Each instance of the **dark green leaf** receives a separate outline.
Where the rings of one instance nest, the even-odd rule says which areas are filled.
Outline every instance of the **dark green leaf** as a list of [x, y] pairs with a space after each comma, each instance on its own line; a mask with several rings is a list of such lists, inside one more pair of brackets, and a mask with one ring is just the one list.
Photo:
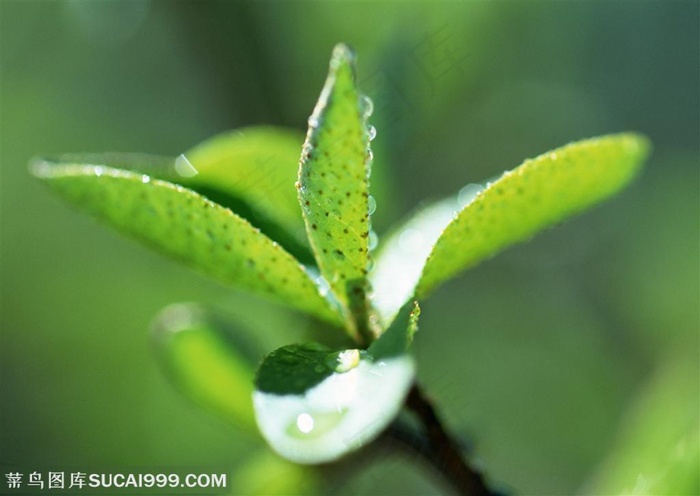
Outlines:
[[418, 329], [418, 319], [420, 315], [420, 309], [417, 303], [409, 303], [402, 308], [388, 329], [368, 348], [367, 352], [376, 360], [398, 356], [405, 354], [408, 350]]

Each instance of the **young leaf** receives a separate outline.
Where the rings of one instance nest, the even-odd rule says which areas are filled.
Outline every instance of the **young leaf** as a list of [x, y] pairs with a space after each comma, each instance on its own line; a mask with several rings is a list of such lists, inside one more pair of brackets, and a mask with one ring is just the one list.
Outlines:
[[439, 284], [510, 245], [528, 238], [537, 232], [587, 208], [617, 192], [633, 178], [648, 154], [649, 143], [646, 138], [633, 134], [618, 134], [576, 142], [527, 161], [488, 186], [475, 200], [468, 204], [446, 228], [435, 245], [426, 263], [415, 296], [422, 298]]
[[268, 127], [251, 127], [224, 133], [207, 140], [181, 155], [181, 160], [186, 160], [197, 172], [182, 183], [197, 189], [205, 187], [222, 190], [243, 200], [254, 209], [281, 226], [285, 226], [292, 234], [305, 231], [297, 199], [297, 194], [294, 184], [297, 178], [300, 151], [304, 140], [303, 136], [295, 131]]
[[264, 437], [275, 451], [291, 461], [308, 464], [329, 462], [362, 446], [376, 437], [397, 415], [413, 382], [415, 365], [408, 354], [399, 354], [375, 359], [367, 353], [355, 349], [336, 352], [315, 343], [303, 345], [291, 345], [278, 349], [265, 358], [258, 372], [253, 400], [258, 425]]
[[251, 399], [254, 370], [258, 356], [250, 351], [250, 344], [242, 342], [239, 329], [232, 329], [230, 324], [217, 316], [196, 305], [188, 304], [171, 305], [159, 313], [153, 325], [153, 341], [158, 360], [165, 374], [177, 389], [200, 406], [237, 425], [247, 428], [254, 427], [255, 423]]
[[309, 121], [309, 129], [303, 149], [298, 181], [299, 197], [308, 235], [322, 275], [326, 278], [334, 294], [355, 319], [355, 330], [363, 335], [369, 332], [361, 327], [367, 320], [367, 284], [369, 220], [368, 191], [369, 161], [369, 139], [362, 100], [356, 89], [354, 81], [353, 55], [346, 45], [337, 45], [333, 53], [328, 77], [318, 102]]
[[44, 161], [59, 164], [74, 164], [97, 165], [134, 171], [188, 187], [246, 219], [268, 236], [281, 245], [304, 264], [315, 265], [306, 236], [294, 186], [297, 175], [300, 149], [304, 139], [301, 134], [293, 130], [260, 126], [243, 128], [221, 134], [205, 141], [175, 158], [135, 153], [71, 154]]
[[451, 222], [459, 208], [459, 204], [456, 198], [449, 198], [434, 203], [422, 209], [387, 236], [386, 240], [382, 242], [370, 275], [370, 279], [374, 293], [373, 303], [385, 326], [390, 324], [401, 307], [413, 296], [423, 268], [433, 246], [446, 226]]
[[54, 165], [38, 162], [33, 167], [34, 174], [42, 179], [60, 195], [126, 234], [221, 281], [268, 297], [336, 324], [342, 322], [329, 301], [323, 297], [301, 264], [288, 253], [239, 216], [184, 187], [131, 172], [99, 166], [73, 165]]

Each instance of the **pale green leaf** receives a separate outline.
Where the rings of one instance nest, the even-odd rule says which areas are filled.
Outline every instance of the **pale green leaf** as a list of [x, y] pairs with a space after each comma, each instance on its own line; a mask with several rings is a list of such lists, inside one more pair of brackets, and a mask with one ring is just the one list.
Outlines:
[[413, 382], [415, 369], [412, 358], [406, 354], [390, 354], [376, 359], [366, 352], [358, 350], [345, 350], [336, 352], [315, 343], [292, 345], [278, 349], [265, 358], [258, 372], [253, 400], [257, 422], [263, 436], [277, 453], [294, 462], [311, 464], [330, 462], [368, 443], [381, 433], [399, 412]]
[[247, 221], [223, 207], [184, 187], [136, 173], [99, 166], [73, 165], [52, 165], [38, 161], [33, 168], [34, 175], [42, 179], [60, 195], [126, 234], [196, 269], [225, 283], [268, 297], [336, 324], [342, 322], [332, 303], [320, 294], [319, 289], [301, 264], [277, 244], [269, 239]]
[[413, 296], [423, 268], [433, 246], [446, 226], [451, 222], [459, 208], [459, 204], [456, 198], [449, 198], [434, 203], [420, 210], [382, 239], [379, 250], [375, 257], [375, 262], [370, 275], [370, 279], [374, 293], [373, 304], [381, 317], [384, 326], [388, 326], [393, 320], [400, 308]]
[[200, 406], [247, 430], [256, 425], [251, 398], [255, 366], [259, 358], [252, 350], [252, 345], [241, 338], [244, 333], [219, 316], [193, 304], [177, 304], [164, 309], [155, 320], [153, 326], [153, 341], [158, 361], [167, 377], [178, 390]]
[[346, 45], [337, 45], [333, 51], [328, 78], [309, 122], [309, 129], [302, 153], [298, 184], [300, 201], [309, 238], [321, 271], [337, 298], [356, 320], [355, 327], [367, 321], [367, 284], [369, 222], [368, 185], [370, 155], [368, 131], [363, 103], [354, 83], [353, 55]]
[[649, 143], [646, 138], [633, 134], [618, 134], [576, 142], [529, 160], [492, 183], [461, 211], [446, 228], [436, 243], [426, 263], [415, 296], [422, 298], [439, 284], [510, 245], [527, 239], [537, 232], [587, 208], [614, 194], [628, 183], [640, 168], [648, 153]]
[[700, 423], [698, 378], [700, 374], [697, 357], [697, 349], [673, 350], [657, 368], [620, 423], [621, 428], [613, 442], [612, 450], [585, 492], [589, 494], [619, 494], [644, 496], [667, 495], [688, 496], [700, 494]]

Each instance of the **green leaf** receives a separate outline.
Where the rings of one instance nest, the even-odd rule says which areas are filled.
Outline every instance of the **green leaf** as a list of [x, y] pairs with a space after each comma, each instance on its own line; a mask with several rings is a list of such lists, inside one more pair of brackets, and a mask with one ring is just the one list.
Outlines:
[[258, 425], [264, 437], [275, 451], [291, 461], [308, 464], [329, 462], [359, 448], [375, 438], [397, 415], [412, 384], [415, 371], [414, 363], [410, 355], [389, 353], [376, 359], [367, 353], [357, 350], [344, 350], [336, 353], [314, 342], [303, 345], [290, 345], [277, 350], [265, 358], [258, 372], [253, 400]]
[[376, 360], [398, 356], [406, 353], [409, 349], [414, 336], [418, 329], [418, 320], [420, 313], [420, 309], [417, 303], [405, 305], [401, 310], [396, 318], [386, 331], [376, 340], [372, 344], [366, 351]]
[[[261, 391], [280, 395], [291, 394], [301, 394], [321, 382], [334, 372], [334, 368], [330, 365], [336, 360], [331, 358], [331, 349], [317, 343], [307, 343], [303, 345], [289, 345], [278, 349], [269, 354], [259, 368], [256, 378], [256, 388]], [[356, 352], [358, 359], [360, 352]], [[310, 367], [311, 362], [314, 366]]]
[[198, 270], [223, 282], [270, 298], [336, 324], [343, 322], [330, 302], [320, 294], [319, 290], [302, 265], [288, 253], [239, 216], [184, 187], [131, 172], [99, 166], [73, 165], [52, 165], [38, 161], [33, 168], [34, 175], [42, 179], [60, 195], [126, 234]]
[[240, 201], [249, 213], [245, 214], [233, 205], [233, 211], [246, 218], [305, 262], [313, 263], [297, 198], [297, 192], [294, 184], [297, 179], [299, 159], [304, 138], [298, 131], [269, 127], [248, 127], [224, 133], [207, 140], [181, 155], [179, 159], [190, 165], [197, 173], [191, 177], [183, 178], [182, 183], [202, 193], [214, 201], [220, 202], [222, 193]]
[[297, 192], [294, 186], [297, 177], [298, 167], [304, 136], [297, 131], [270, 127], [248, 127], [220, 134], [201, 143], [183, 154], [197, 172], [187, 183], [191, 185], [212, 185], [246, 199], [253, 205], [280, 224], [303, 231], [304, 227], [297, 199]]
[[610, 454], [585, 492], [591, 494], [675, 495], [700, 495], [700, 474], [698, 463], [700, 459], [700, 423], [698, 378], [700, 373], [696, 345], [695, 349], [675, 350], [666, 356], [620, 423], [621, 428]]
[[259, 356], [253, 352], [251, 344], [241, 340], [242, 332], [221, 317], [193, 304], [171, 305], [159, 313], [152, 326], [153, 341], [158, 361], [166, 376], [180, 392], [200, 406], [245, 429], [256, 427], [251, 398], [255, 365]]
[[297, 175], [303, 135], [293, 130], [260, 126], [243, 128], [223, 133], [205, 141], [175, 158], [135, 153], [69, 154], [42, 160], [57, 164], [74, 164], [97, 165], [134, 171], [188, 187], [246, 219], [305, 264], [315, 264], [307, 239], [294, 185]]
[[386, 327], [390, 324], [401, 307], [413, 296], [423, 268], [432, 248], [444, 229], [453, 220], [455, 213], [460, 210], [457, 198], [450, 198], [434, 203], [420, 210], [382, 240], [370, 277], [374, 295], [372, 302]]
[[333, 293], [355, 319], [353, 330], [365, 335], [368, 330], [361, 328], [367, 320], [368, 303], [367, 299], [368, 239], [370, 227], [368, 196], [368, 184], [370, 160], [369, 135], [362, 99], [358, 93], [354, 81], [353, 55], [346, 45], [337, 45], [333, 53], [328, 77], [318, 102], [309, 121], [309, 129], [302, 153], [298, 184], [299, 196], [308, 235], [322, 275], [328, 282]]
[[468, 204], [446, 228], [435, 245], [426, 263], [415, 296], [422, 298], [439, 284], [510, 245], [527, 239], [537, 232], [585, 209], [616, 193], [632, 179], [647, 156], [650, 146], [646, 138], [633, 134], [618, 134], [576, 142], [527, 161], [488, 186], [475, 200]]
[[283, 496], [296, 495], [312, 496], [318, 494], [323, 494], [322, 487], [322, 478], [319, 470], [315, 467], [296, 464], [281, 458], [267, 449], [262, 449], [247, 456], [236, 467], [235, 473], [230, 479], [230, 495], [237, 495]]

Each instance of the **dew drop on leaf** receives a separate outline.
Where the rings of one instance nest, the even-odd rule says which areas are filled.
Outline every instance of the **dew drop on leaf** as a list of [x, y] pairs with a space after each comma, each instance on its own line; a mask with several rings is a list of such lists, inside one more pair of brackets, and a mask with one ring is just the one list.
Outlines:
[[300, 432], [306, 434], [310, 433], [313, 429], [314, 425], [314, 420], [312, 416], [307, 413], [302, 413], [297, 417], [296, 424], [297, 427]]
[[376, 128], [372, 125], [368, 125], [367, 130], [369, 140], [371, 141], [375, 138], [377, 133]]
[[458, 203], [461, 208], [472, 202], [484, 189], [483, 185], [474, 183], [470, 183], [465, 186], [459, 191], [457, 199], [458, 199]]
[[368, 198], [368, 214], [371, 215], [375, 213], [377, 205], [374, 197], [370, 195]]
[[329, 292], [330, 290], [330, 286], [327, 280], [322, 276], [318, 276], [315, 281], [317, 286], [318, 286], [319, 292], [322, 296], [326, 296]]
[[379, 239], [377, 234], [374, 230], [370, 230], [369, 234], [368, 245], [368, 249], [370, 250], [374, 250], [378, 245]]
[[181, 154], [175, 161], [174, 166], [176, 173], [183, 177], [188, 178], [196, 176], [199, 172], [197, 170], [187, 158], [185, 154]]
[[[414, 362], [409, 356], [404, 355], [376, 362], [363, 358], [358, 350], [347, 350], [347, 361], [356, 365], [343, 373], [334, 373], [302, 394], [276, 394], [256, 389], [253, 395], [257, 423], [263, 435], [273, 449], [285, 458], [298, 463], [325, 463], [336, 459], [370, 442], [396, 417], [413, 382], [415, 370]], [[336, 360], [344, 352], [333, 354]]]
[[309, 117], [308, 122], [309, 127], [313, 128], [317, 128], [318, 127], [320, 123], [318, 118], [314, 115], [313, 114]]
[[371, 98], [363, 94], [361, 102], [363, 111], [363, 114], [366, 119], [367, 118], [371, 116], [373, 112], [374, 108], [374, 106], [373, 102]]

